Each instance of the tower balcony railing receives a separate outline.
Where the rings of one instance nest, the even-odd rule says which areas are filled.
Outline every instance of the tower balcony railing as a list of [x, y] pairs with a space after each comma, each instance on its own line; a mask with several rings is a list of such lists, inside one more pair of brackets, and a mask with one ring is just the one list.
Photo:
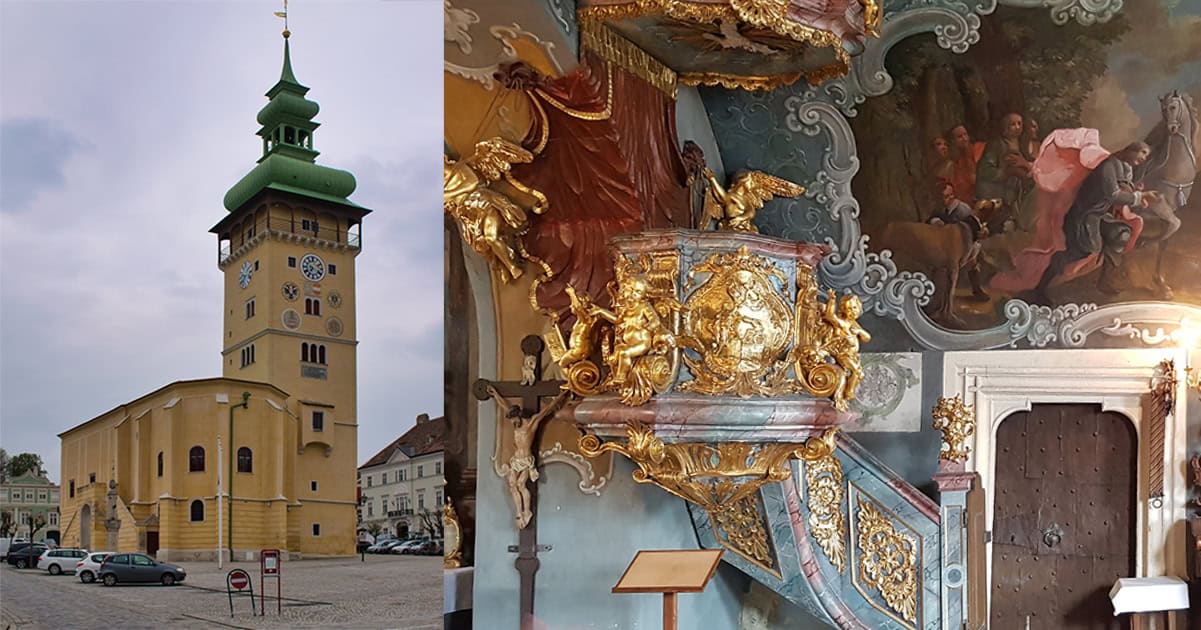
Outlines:
[[294, 219], [280, 217], [259, 218], [253, 226], [245, 225], [232, 228], [233, 234], [232, 240], [219, 241], [218, 263], [223, 265], [232, 255], [235, 246], [240, 247], [265, 229], [306, 236], [355, 249], [361, 249], [361, 234], [337, 227], [331, 227], [328, 221], [323, 224], [320, 220]]

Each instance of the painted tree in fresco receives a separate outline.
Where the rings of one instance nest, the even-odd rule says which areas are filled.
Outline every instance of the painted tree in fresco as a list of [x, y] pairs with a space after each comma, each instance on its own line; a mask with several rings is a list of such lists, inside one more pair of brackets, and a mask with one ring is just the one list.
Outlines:
[[852, 122], [862, 166], [852, 186], [864, 210], [861, 221], [868, 235], [893, 221], [922, 221], [929, 217], [937, 202], [932, 189], [932, 140], [959, 124], [966, 126], [974, 141], [986, 141], [995, 134], [999, 119], [1010, 110], [1037, 119], [1044, 134], [1054, 128], [1079, 126], [1081, 108], [1096, 81], [1105, 71], [1106, 52], [1129, 28], [1121, 15], [1104, 24], [1083, 27], [1074, 21], [1061, 27], [1052, 23], [1045, 11], [999, 7], [995, 14], [982, 18], [981, 41], [960, 55], [939, 47], [932, 34], [909, 38], [890, 50], [886, 65], [894, 80], [894, 88], [883, 96], [867, 99]]

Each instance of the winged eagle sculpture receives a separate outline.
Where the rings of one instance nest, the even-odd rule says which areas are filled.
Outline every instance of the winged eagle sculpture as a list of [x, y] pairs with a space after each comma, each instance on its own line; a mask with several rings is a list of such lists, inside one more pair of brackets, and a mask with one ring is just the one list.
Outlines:
[[777, 196], [795, 198], [805, 193], [804, 188], [792, 182], [758, 171], [744, 171], [736, 175], [728, 189], [722, 186], [711, 169], [705, 168], [704, 175], [709, 185], [706, 193], [699, 225], [700, 229], [707, 229], [711, 221], [718, 221], [718, 229], [759, 233], [753, 222], [756, 213], [766, 202]]

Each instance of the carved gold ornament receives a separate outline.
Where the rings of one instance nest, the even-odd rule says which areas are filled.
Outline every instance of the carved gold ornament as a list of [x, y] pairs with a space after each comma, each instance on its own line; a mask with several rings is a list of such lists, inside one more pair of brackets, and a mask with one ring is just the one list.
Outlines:
[[788, 280], [767, 258], [751, 255], [745, 247], [732, 254], [715, 254], [689, 272], [686, 290], [694, 286], [697, 272], [711, 274], [690, 296], [684, 304], [680, 345], [698, 353], [697, 360], [685, 353], [684, 360], [695, 379], [681, 384], [681, 389], [705, 394], [776, 395], [787, 390], [784, 374], [788, 364], [782, 359], [791, 339], [791, 310], [772, 280], [777, 279], [783, 286]]
[[463, 239], [479, 254], [499, 268], [502, 281], [508, 282], [522, 275], [522, 258], [530, 258], [520, 241], [520, 236], [528, 230], [528, 222], [525, 210], [506, 195], [489, 187], [501, 179], [536, 199], [532, 209], [537, 214], [544, 212], [547, 206], [546, 197], [538, 191], [522, 185], [509, 175], [513, 163], [531, 163], [534, 155], [517, 144], [495, 137], [477, 143], [473, 155], [457, 162], [444, 155], [444, 210], [458, 221]]
[[752, 224], [757, 211], [767, 202], [777, 196], [794, 198], [804, 194], [805, 188], [786, 180], [758, 171], [744, 171], [731, 182], [728, 190], [718, 181], [714, 173], [706, 167], [704, 174], [708, 185], [703, 214], [700, 225], [702, 229], [707, 227], [710, 221], [717, 221], [718, 229], [758, 233], [758, 228]]
[[857, 521], [859, 551], [858, 570], [864, 584], [879, 591], [888, 605], [906, 620], [912, 622], [916, 621], [917, 584], [916, 579], [916, 544], [910, 536], [898, 532], [891, 521], [882, 514], [871, 502], [859, 496]]
[[674, 71], [605, 25], [594, 22], [583, 22], [580, 26], [580, 38], [581, 44], [607, 61], [642, 79], [674, 100], [677, 98], [677, 76]]
[[[619, 391], [622, 402], [628, 405], [642, 405], [654, 394], [666, 391], [677, 374], [678, 353], [674, 330], [678, 329], [680, 305], [676, 299], [678, 266], [678, 254], [674, 251], [640, 255], [632, 261], [618, 254], [615, 263], [615, 279], [609, 288], [612, 299], [612, 309], [599, 306], [573, 288], [568, 289], [576, 321], [572, 329], [569, 346], [558, 336], [558, 326], [546, 337], [552, 357], [563, 371], [568, 389], [582, 396], [605, 391]], [[601, 381], [599, 368], [589, 359], [594, 353], [596, 344], [600, 346], [603, 362], [609, 370], [607, 378]]]
[[650, 428], [635, 422], [627, 424], [627, 441], [624, 445], [617, 442], [601, 443], [597, 436], [589, 434], [580, 438], [580, 450], [587, 457], [596, 457], [609, 450], [624, 455], [639, 467], [632, 474], [637, 483], [650, 483], [712, 512], [730, 508], [743, 499], [753, 494], [763, 485], [788, 479], [792, 473], [788, 462], [792, 459], [814, 460], [834, 452], [836, 428], [830, 428], [820, 437], [811, 437], [801, 444], [772, 443], [758, 444], [735, 442], [714, 444], [698, 443], [665, 443], [654, 435]]
[[622, 4], [580, 6], [577, 10], [577, 18], [581, 25], [596, 24], [659, 15], [696, 24], [706, 24], [716, 22], [743, 23], [769, 30], [798, 42], [804, 42], [814, 47], [830, 49], [836, 58], [834, 62], [813, 72], [781, 75], [777, 77], [746, 77], [716, 73], [693, 73], [679, 75], [680, 82], [690, 85], [721, 85], [746, 89], [771, 89], [792, 83], [805, 76], [814, 84], [826, 79], [845, 75], [849, 71], [850, 55], [842, 46], [842, 40], [833, 32], [817, 29], [788, 18], [789, 1], [785, 0], [729, 0], [725, 2], [677, 0], [633, 0]]
[[455, 509], [449, 497], [447, 497], [443, 510], [444, 538], [446, 545], [444, 551], [444, 568], [457, 568], [461, 566], [462, 538], [462, 529]]
[[[824, 304], [817, 299], [818, 288], [810, 266], [798, 265], [797, 279], [798, 289], [796, 304], [796, 336], [792, 354], [795, 375], [801, 390], [819, 397], [831, 397], [839, 410], [846, 410], [863, 378], [863, 371], [859, 356], [859, 343], [870, 341], [871, 336], [857, 321], [862, 311], [862, 305], [858, 297], [850, 293], [838, 299], [833, 291], [827, 291], [827, 299]], [[828, 363], [831, 358], [835, 365]]]
[[760, 499], [756, 493], [746, 497], [734, 503], [727, 508], [710, 513], [715, 536], [722, 545], [738, 553], [757, 565], [770, 571], [777, 571], [764, 517], [760, 509]]
[[941, 397], [932, 411], [933, 421], [933, 428], [942, 431], [943, 442], [940, 452], [940, 458], [947, 461], [961, 463], [967, 461], [971, 448], [967, 441], [974, 434], [975, 426], [975, 413], [972, 405], [966, 405], [961, 398]]
[[842, 574], [846, 564], [846, 553], [844, 541], [846, 537], [846, 525], [841, 506], [844, 494], [843, 489], [843, 475], [840, 461], [831, 454], [806, 463], [805, 472], [809, 512], [808, 523], [810, 531], [833, 566]]

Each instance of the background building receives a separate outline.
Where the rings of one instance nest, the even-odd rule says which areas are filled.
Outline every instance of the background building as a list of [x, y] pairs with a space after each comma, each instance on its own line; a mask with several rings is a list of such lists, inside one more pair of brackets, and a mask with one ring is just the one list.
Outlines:
[[0, 486], [0, 513], [6, 523], [11, 523], [7, 532], [8, 536], [30, 538], [30, 533], [35, 523], [40, 521], [45, 524], [33, 533], [33, 541], [49, 540], [60, 541], [59, 502], [59, 487], [43, 475], [28, 472], [20, 476], [5, 480]]
[[381, 533], [390, 533], [398, 538], [417, 537], [440, 537], [442, 532], [441, 507], [444, 501], [443, 453], [446, 430], [445, 417], [430, 419], [428, 414], [420, 414], [414, 427], [377, 453], [359, 468], [359, 486], [361, 491], [360, 528], [370, 531], [373, 523], [378, 524]]
[[[317, 165], [313, 136], [318, 108], [294, 75], [285, 38], [283, 71], [257, 118], [263, 151], [256, 166], [230, 189], [223, 202], [229, 213], [210, 230], [218, 237], [218, 266], [224, 274], [222, 377], [173, 383], [62, 433], [64, 544], [155, 554], [164, 559], [213, 559], [219, 549], [232, 558], [252, 558], [262, 547], [309, 555], [351, 555], [355, 549], [357, 435], [355, 305], [355, 258], [360, 250], [361, 219], [370, 212], [347, 199], [357, 186], [351, 173]], [[223, 501], [223, 517], [218, 517], [218, 501]]]

